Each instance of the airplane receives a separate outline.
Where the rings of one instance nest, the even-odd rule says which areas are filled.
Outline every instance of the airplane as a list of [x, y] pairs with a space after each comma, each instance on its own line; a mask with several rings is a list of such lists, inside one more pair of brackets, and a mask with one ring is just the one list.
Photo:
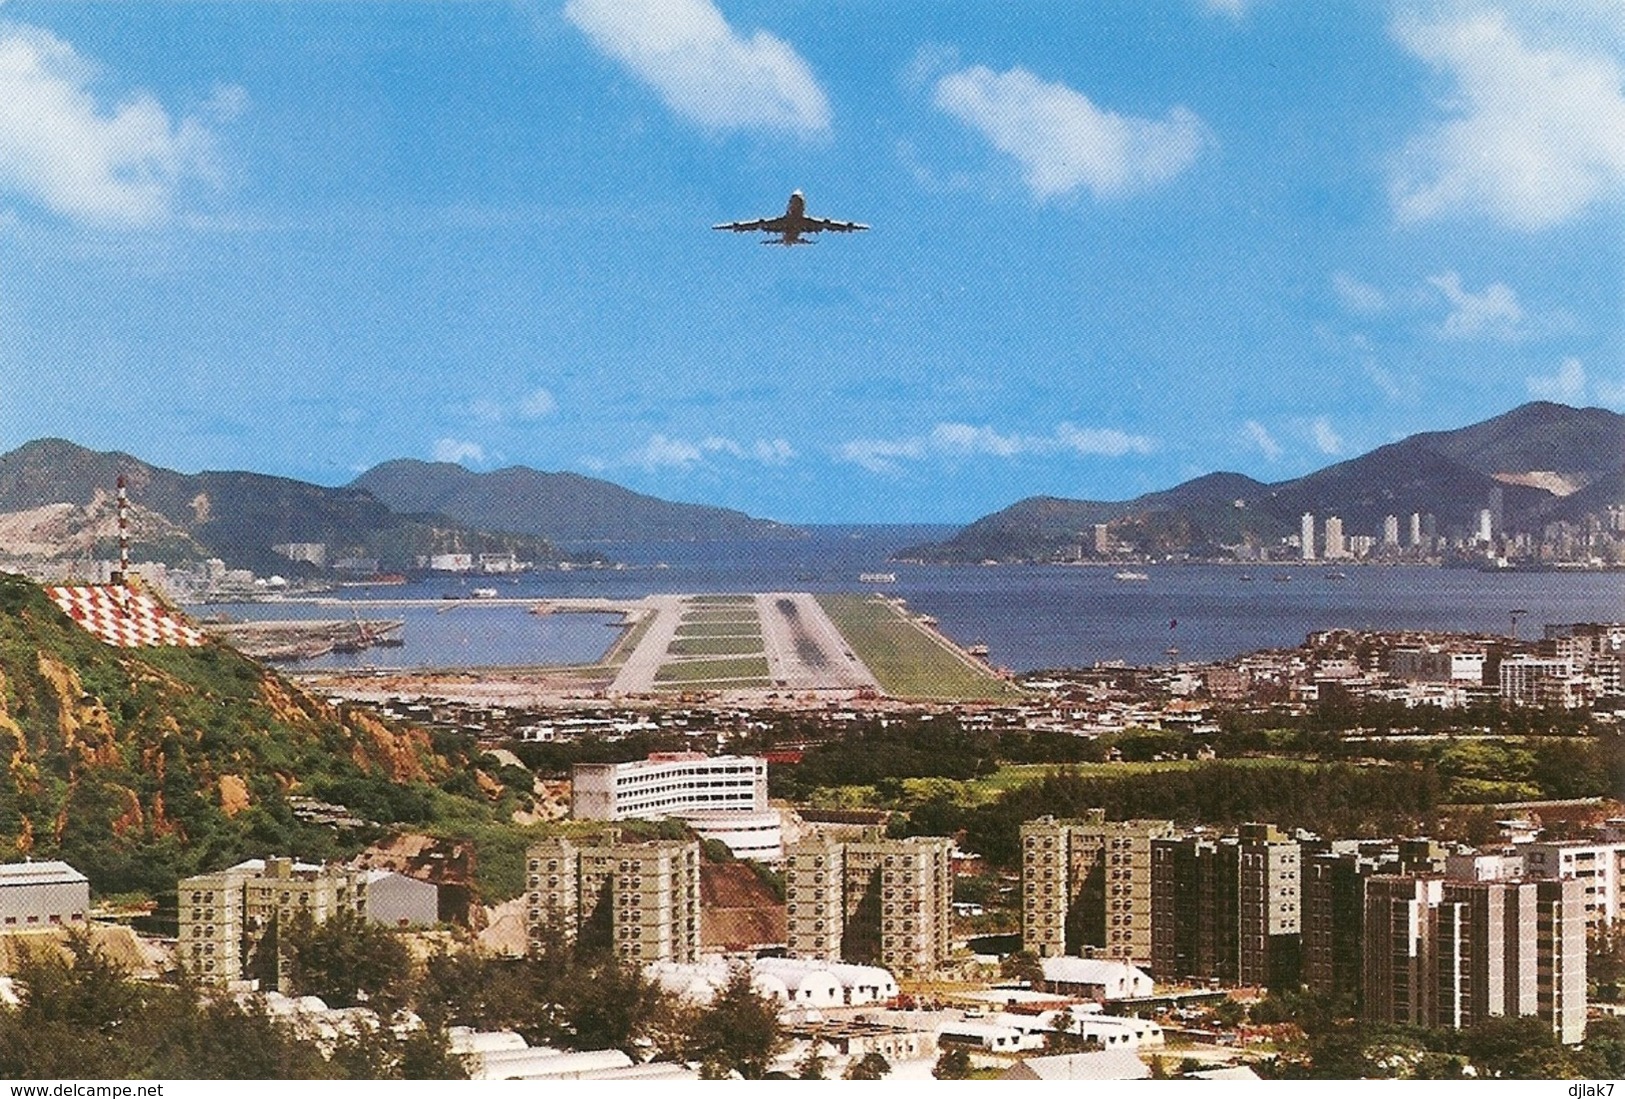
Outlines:
[[803, 239], [803, 235], [823, 231], [849, 232], [866, 230], [870, 227], [865, 224], [806, 216], [804, 196], [799, 189], [791, 193], [784, 215], [778, 217], [718, 224], [712, 229], [738, 232], [761, 231], [775, 235], [760, 243], [790, 246], [800, 244], [813, 244], [811, 240]]

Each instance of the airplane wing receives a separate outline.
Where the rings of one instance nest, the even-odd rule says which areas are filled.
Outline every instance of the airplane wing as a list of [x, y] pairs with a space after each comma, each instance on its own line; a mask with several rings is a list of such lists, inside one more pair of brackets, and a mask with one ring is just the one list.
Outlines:
[[717, 224], [711, 227], [715, 230], [725, 230], [737, 232], [759, 231], [773, 233], [783, 233], [787, 226], [787, 219], [781, 216], [773, 218]]
[[806, 224], [802, 227], [802, 232], [815, 232], [827, 230], [841, 232], [863, 231], [869, 229], [868, 224], [841, 221], [823, 218], [808, 217], [804, 219]]

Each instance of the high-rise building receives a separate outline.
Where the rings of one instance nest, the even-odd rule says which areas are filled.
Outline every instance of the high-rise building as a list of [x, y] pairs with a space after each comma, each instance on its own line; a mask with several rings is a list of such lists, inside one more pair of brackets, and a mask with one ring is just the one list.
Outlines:
[[1276, 987], [1295, 986], [1301, 973], [1301, 853], [1299, 845], [1270, 824], [1243, 824], [1239, 830], [1237, 915], [1238, 977], [1243, 985]]
[[254, 957], [263, 941], [281, 942], [273, 933], [299, 914], [321, 924], [343, 908], [364, 916], [367, 908], [366, 873], [334, 866], [297, 863], [287, 857], [245, 861], [220, 872], [182, 879], [177, 886], [178, 927], [177, 962], [181, 969], [204, 983], [223, 984], [255, 976], [262, 980], [262, 988], [284, 988], [288, 974], [288, 958], [279, 945], [275, 960]]
[[1301, 518], [1300, 523], [1300, 539], [1301, 555], [1303, 560], [1315, 560], [1315, 523], [1313, 514], [1305, 512]]
[[1023, 948], [1042, 957], [1077, 953], [1094, 946], [1103, 957], [1144, 966], [1152, 964], [1151, 916], [1152, 908], [1152, 840], [1176, 834], [1171, 820], [1106, 821], [1102, 810], [1092, 810], [1085, 818], [1068, 820], [1046, 817], [1024, 823], [1021, 830], [1023, 861]]
[[790, 846], [785, 867], [788, 938], [790, 956], [878, 965], [904, 977], [931, 977], [946, 964], [951, 950], [952, 840], [940, 837], [885, 838], [876, 828], [856, 842], [815, 837]]
[[1363, 946], [1363, 1015], [1373, 1021], [1429, 1027], [1468, 1028], [1497, 1016], [1536, 1016], [1546, 1022], [1561, 1041], [1571, 1044], [1583, 1038], [1585, 1015], [1585, 923], [1581, 889], [1578, 881], [1454, 881], [1435, 876], [1375, 875], [1365, 882], [1365, 934]]
[[553, 934], [568, 942], [588, 942], [612, 950], [628, 962], [695, 961], [700, 949], [699, 892], [699, 843], [672, 839], [621, 843], [619, 830], [611, 829], [601, 837], [581, 842], [553, 836], [527, 849], [526, 927], [531, 950], [540, 950]]
[[1299, 982], [1301, 952], [1301, 886], [1299, 845], [1271, 825], [1245, 824], [1237, 837], [1218, 839], [1202, 836], [1157, 838], [1152, 840], [1152, 969], [1160, 980], [1187, 976], [1260, 986], [1283, 987]]
[[1336, 516], [1328, 516], [1324, 522], [1324, 537], [1323, 556], [1327, 559], [1340, 559], [1348, 556], [1348, 551], [1346, 546], [1342, 520]]
[[1520, 846], [1525, 873], [1533, 879], [1577, 879], [1581, 885], [1581, 897], [1588, 927], [1598, 929], [1613, 924], [1625, 914], [1625, 842], [1558, 841], [1532, 843]]
[[1399, 543], [1399, 518], [1395, 515], [1386, 515], [1383, 521], [1382, 540], [1383, 545], [1389, 547], [1397, 547]]
[[1376, 860], [1363, 856], [1356, 841], [1334, 841], [1319, 848], [1307, 847], [1302, 854], [1302, 887], [1301, 891], [1303, 975], [1308, 991], [1317, 996], [1335, 998], [1359, 995], [1362, 978], [1362, 943], [1364, 919], [1364, 881], [1377, 865]]
[[1422, 543], [1422, 522], [1420, 513], [1412, 512], [1409, 518], [1409, 535], [1408, 544], [1412, 547], [1420, 547]]

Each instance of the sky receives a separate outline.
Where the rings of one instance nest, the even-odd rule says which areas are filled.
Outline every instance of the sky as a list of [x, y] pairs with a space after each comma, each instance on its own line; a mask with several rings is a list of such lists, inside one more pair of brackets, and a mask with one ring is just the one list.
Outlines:
[[[1123, 500], [1219, 469], [1284, 481], [1412, 433], [1471, 424], [1537, 398], [1625, 411], [1625, 0], [1143, 0], [1029, 4], [955, 0], [626, 0], [148, 3], [0, 0], [0, 451], [51, 435], [180, 470], [249, 469], [335, 485], [394, 457], [581, 472], [669, 499], [717, 504], [788, 522], [965, 522], [1031, 495]], [[778, 213], [796, 188], [814, 214], [873, 226], [788, 249], [709, 227]]]

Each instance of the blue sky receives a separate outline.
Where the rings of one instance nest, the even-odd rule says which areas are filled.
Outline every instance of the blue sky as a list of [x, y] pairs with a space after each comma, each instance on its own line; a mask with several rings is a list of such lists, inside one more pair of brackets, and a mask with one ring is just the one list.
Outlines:
[[[1303, 0], [1173, 0], [1075, 4], [701, 0], [559, 0], [542, 3], [37, 3], [0, 1], [0, 450], [51, 434], [183, 470], [247, 468], [339, 485], [376, 462], [401, 456], [584, 472], [671, 499], [712, 502], [787, 521], [966, 521], [1033, 493], [1118, 500], [1221, 468], [1284, 480], [1413, 432], [1469, 424], [1538, 397], [1625, 411], [1625, 6], [1618, 0], [1308, 3]], [[873, 230], [785, 250], [708, 226], [776, 213], [797, 187], [815, 214], [871, 223]]]

